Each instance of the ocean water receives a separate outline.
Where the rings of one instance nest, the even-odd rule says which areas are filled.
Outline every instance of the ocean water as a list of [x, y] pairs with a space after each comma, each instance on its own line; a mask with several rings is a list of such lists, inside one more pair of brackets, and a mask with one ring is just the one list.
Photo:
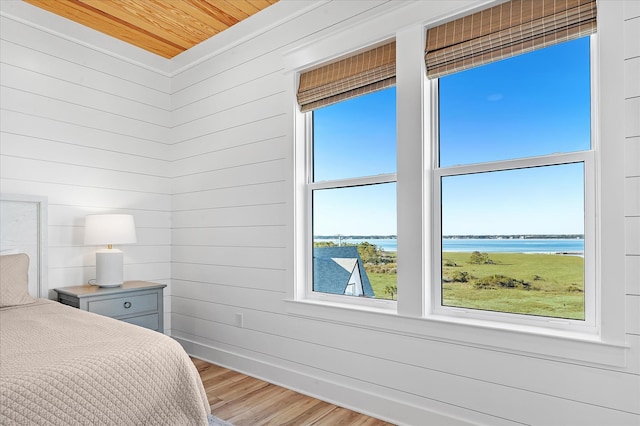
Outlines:
[[[448, 252], [470, 252], [474, 251], [487, 252], [543, 253], [584, 253], [584, 239], [443, 239], [443, 251]], [[397, 239], [353, 239], [343, 238], [342, 243], [357, 244], [366, 241], [381, 248], [386, 251], [397, 251]], [[315, 239], [316, 242], [331, 241], [337, 244], [337, 239], [321, 239]]]
[[541, 253], [584, 253], [584, 239], [443, 239], [443, 251], [454, 252], [468, 252], [472, 251], [489, 252]]

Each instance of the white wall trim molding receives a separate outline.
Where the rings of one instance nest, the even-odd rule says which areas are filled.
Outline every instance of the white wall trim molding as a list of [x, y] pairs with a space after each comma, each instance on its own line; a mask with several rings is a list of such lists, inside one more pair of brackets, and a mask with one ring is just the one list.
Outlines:
[[[398, 399], [388, 395], [365, 390], [328, 379], [326, 375], [315, 375], [261, 360], [254, 357], [207, 345], [176, 335], [171, 337], [179, 342], [191, 356], [259, 379], [332, 404], [349, 409], [386, 421], [401, 425], [432, 424], [446, 426], [482, 424], [502, 425], [510, 423], [502, 419], [490, 416], [460, 407], [456, 407], [434, 400], [427, 406]], [[460, 417], [444, 414], [445, 410], [449, 413], [461, 410]], [[363, 410], [363, 407], [375, 408], [375, 410]], [[477, 423], [468, 422], [472, 416]]]
[[288, 21], [310, 12], [330, 2], [332, 0], [321, 0], [312, 2], [288, 1], [279, 0], [279, 2], [228, 29], [180, 54], [171, 60], [172, 66], [169, 76], [174, 77], [202, 63], [264, 34]]
[[170, 77], [170, 61], [166, 59], [104, 34], [19, 0], [1, 0], [0, 5], [0, 16], [4, 17], [82, 46], [161, 75], [165, 77]]
[[[569, 359], [576, 363], [595, 366], [601, 365], [624, 369], [628, 364], [628, 356], [630, 345], [617, 342], [612, 343], [600, 341], [594, 337], [577, 333], [568, 333], [524, 327], [497, 327], [494, 323], [477, 321], [470, 325], [469, 320], [456, 322], [449, 319], [435, 316], [420, 318], [399, 315], [380, 309], [359, 309], [356, 315], [354, 306], [343, 306], [306, 300], [302, 301], [287, 300], [287, 312], [293, 316], [348, 325], [381, 332], [415, 337], [447, 343], [470, 345], [477, 348], [509, 352], [515, 355], [530, 354], [551, 360], [562, 361]], [[467, 327], [475, 327], [477, 331], [470, 340]]]

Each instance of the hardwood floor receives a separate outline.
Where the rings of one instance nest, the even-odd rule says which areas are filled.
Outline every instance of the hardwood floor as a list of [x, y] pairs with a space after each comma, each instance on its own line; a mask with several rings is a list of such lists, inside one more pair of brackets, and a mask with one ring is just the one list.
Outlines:
[[312, 425], [317, 426], [353, 425], [362, 426], [383, 426], [392, 424], [322, 401], [318, 400], [266, 382], [198, 359], [192, 358], [203, 382], [211, 407], [212, 414], [237, 426], [279, 425], [302, 426]]

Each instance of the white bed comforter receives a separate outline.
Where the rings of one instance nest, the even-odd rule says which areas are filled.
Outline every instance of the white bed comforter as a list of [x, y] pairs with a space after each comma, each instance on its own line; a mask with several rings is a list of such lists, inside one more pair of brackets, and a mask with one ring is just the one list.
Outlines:
[[177, 342], [162, 334], [39, 298], [35, 304], [0, 309], [0, 425], [206, 425], [209, 406], [199, 374], [188, 356]]

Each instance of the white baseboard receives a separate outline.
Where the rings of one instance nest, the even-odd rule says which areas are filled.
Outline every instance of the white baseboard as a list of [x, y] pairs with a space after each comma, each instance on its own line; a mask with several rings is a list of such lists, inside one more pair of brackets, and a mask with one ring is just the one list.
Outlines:
[[[307, 374], [261, 360], [189, 340], [182, 337], [173, 337], [183, 346], [188, 354], [196, 358], [204, 360], [315, 398], [398, 425], [411, 425], [466, 426], [477, 424], [472, 422], [438, 412], [431, 409], [348, 386], [314, 375]], [[437, 401], [433, 404], [442, 404]], [[492, 417], [493, 421], [499, 420]], [[458, 408], [462, 411], [468, 410]]]

